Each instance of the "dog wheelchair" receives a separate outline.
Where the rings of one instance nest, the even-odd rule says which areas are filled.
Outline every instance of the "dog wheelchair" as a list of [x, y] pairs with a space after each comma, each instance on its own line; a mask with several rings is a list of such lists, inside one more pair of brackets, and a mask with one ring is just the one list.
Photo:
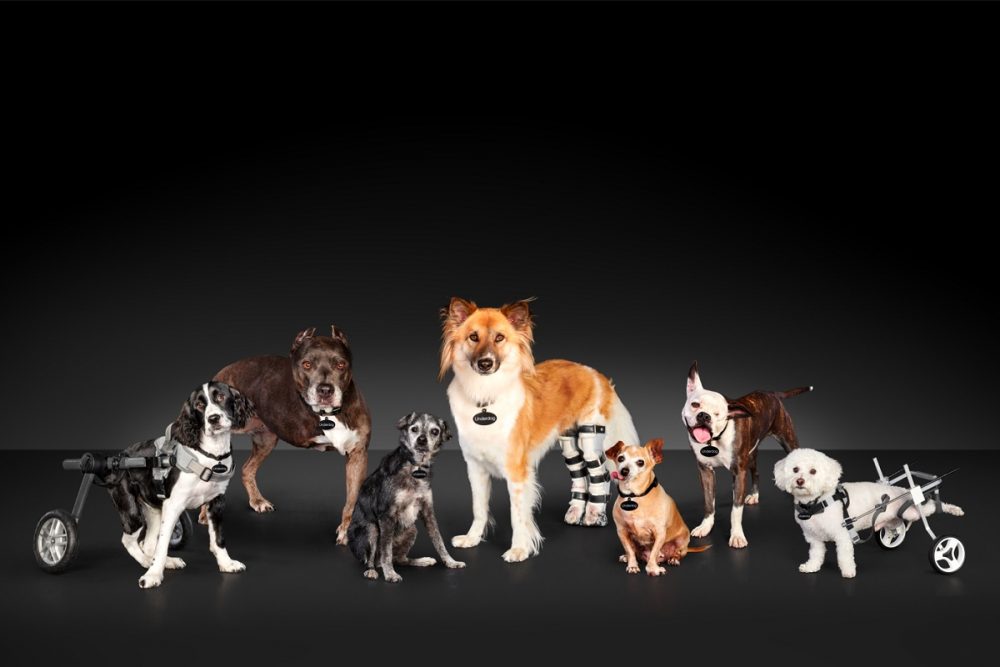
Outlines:
[[[108, 475], [121, 470], [151, 468], [169, 468], [172, 464], [169, 455], [153, 457], [127, 457], [121, 454], [106, 456], [85, 453], [80, 458], [63, 460], [62, 469], [80, 471], [83, 476], [71, 513], [59, 508], [43, 514], [36, 527], [33, 544], [36, 563], [43, 571], [55, 574], [69, 569], [79, 551], [78, 526], [91, 485], [103, 486]], [[186, 510], [181, 515], [173, 530], [170, 540], [171, 549], [181, 549], [194, 530], [193, 521]]]
[[[922, 505], [929, 500], [935, 503], [937, 513], [942, 511], [940, 487], [944, 478], [956, 470], [938, 476], [911, 470], [905, 463], [903, 469], [890, 476], [884, 475], [877, 458], [873, 458], [878, 483], [890, 485], [905, 480], [909, 489], [892, 499], [883, 494], [882, 501], [870, 510], [854, 516], [846, 516], [842, 525], [847, 528], [853, 542], [859, 544], [868, 541], [872, 536], [861, 537], [854, 524], [863, 517], [874, 514], [872, 521], [873, 528], [879, 514], [886, 511], [887, 507], [896, 500], [909, 496], [897, 513], [901, 519], [878, 531], [878, 543], [883, 549], [892, 550], [898, 548], [903, 542], [912, 523], [901, 518], [902, 513], [911, 506], [915, 508], [932, 543], [929, 553], [929, 560], [935, 570], [943, 574], [954, 574], [964, 565], [966, 554], [964, 545], [959, 538], [952, 536], [936, 536], [930, 526]], [[914, 479], [924, 482], [919, 485]]]

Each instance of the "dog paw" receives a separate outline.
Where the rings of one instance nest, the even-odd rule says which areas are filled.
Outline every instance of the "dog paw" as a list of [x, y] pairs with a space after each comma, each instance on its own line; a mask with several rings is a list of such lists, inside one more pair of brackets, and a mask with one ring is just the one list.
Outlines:
[[219, 571], [225, 573], [238, 573], [246, 570], [246, 566], [242, 562], [234, 560], [230, 560], [227, 562], [219, 563]]
[[759, 504], [759, 492], [757, 493], [753, 493], [746, 496], [745, 501], [745, 505], [755, 505]]
[[275, 509], [274, 505], [269, 501], [261, 497], [262, 498], [251, 499], [249, 503], [251, 508], [256, 512], [259, 513], [273, 512]]
[[746, 548], [748, 544], [747, 538], [741, 533], [734, 533], [730, 535], [729, 542], [730, 547], [739, 549], [742, 548]]
[[821, 564], [817, 564], [807, 561], [807, 562], [800, 564], [798, 568], [800, 572], [805, 573], [814, 573], [819, 571], [821, 567]]
[[564, 522], [570, 525], [576, 525], [580, 523], [583, 515], [583, 508], [580, 506], [570, 506], [564, 517]]
[[711, 531], [714, 525], [714, 521], [704, 521], [691, 531], [691, 537], [704, 537], [708, 535]]
[[374, 580], [378, 578], [378, 572], [374, 569], [368, 569], [364, 571], [363, 576], [368, 579]]
[[628, 561], [627, 555], [623, 554], [619, 556], [618, 561], [618, 562], [623, 563], [627, 563]]
[[336, 534], [336, 544], [340, 546], [347, 546], [347, 526], [343, 526], [338, 527]]
[[666, 560], [666, 564], [673, 566], [679, 566], [680, 564], [680, 559], [675, 557], [676, 558], [671, 558]]
[[202, 505], [199, 513], [198, 522], [201, 525], [208, 525], [207, 505]]
[[140, 588], [145, 589], [155, 588], [161, 585], [163, 580], [163, 574], [147, 571], [138, 581]]
[[662, 567], [657, 565], [651, 566], [647, 564], [646, 571], [647, 575], [652, 576], [659, 576], [663, 575], [668, 571]]
[[384, 575], [385, 580], [390, 583], [397, 583], [402, 581], [402, 577], [397, 573], [395, 572], [391, 572]]
[[450, 569], [462, 569], [466, 567], [466, 563], [461, 561], [451, 560], [445, 562], [445, 566]]
[[422, 557], [420, 558], [410, 559], [408, 563], [410, 566], [417, 567], [429, 567], [435, 565], [437, 562], [435, 558], [431, 557]]
[[481, 537], [469, 534], [465, 534], [452, 537], [452, 545], [458, 548], [471, 548], [477, 546], [481, 541]]
[[633, 564], [628, 564], [626, 568], [626, 572], [630, 574], [637, 574], [641, 571], [637, 563], [631, 563]]
[[855, 566], [848, 567], [841, 567], [841, 574], [843, 578], [852, 578], [856, 577], [857, 571]]
[[515, 562], [520, 562], [526, 560], [529, 556], [528, 550], [520, 547], [513, 547], [502, 554], [502, 558], [508, 563]]
[[582, 522], [583, 525], [588, 526], [603, 526], [607, 525], [607, 515], [605, 509], [592, 506], [587, 506]]
[[176, 557], [168, 557], [165, 562], [165, 568], [172, 570], [178, 570], [183, 569], [187, 566], [183, 559]]

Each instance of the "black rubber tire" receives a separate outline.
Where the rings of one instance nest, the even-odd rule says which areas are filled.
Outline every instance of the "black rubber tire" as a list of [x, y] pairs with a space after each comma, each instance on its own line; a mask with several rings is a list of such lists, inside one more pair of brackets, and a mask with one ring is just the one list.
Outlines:
[[[79, 546], [77, 522], [69, 512], [59, 509], [45, 513], [36, 525], [33, 542], [33, 551], [36, 563], [44, 571], [51, 574], [61, 573], [70, 567], [77, 557]], [[50, 544], [56, 549], [50, 551], [42, 541], [46, 540], [56, 540]], [[43, 527], [48, 535], [42, 535]]]
[[174, 550], [178, 550], [183, 548], [194, 531], [194, 525], [189, 513], [185, 511], [181, 513], [170, 540], [170, 549]]
[[[963, 543], [957, 537], [951, 536], [942, 536], [934, 540], [929, 551], [929, 559], [933, 568], [939, 573], [949, 575], [958, 572], [964, 564], [965, 560], [965, 548]], [[939, 546], [946, 541], [950, 541], [951, 546], [946, 551], [948, 558], [941, 558], [935, 556]]]

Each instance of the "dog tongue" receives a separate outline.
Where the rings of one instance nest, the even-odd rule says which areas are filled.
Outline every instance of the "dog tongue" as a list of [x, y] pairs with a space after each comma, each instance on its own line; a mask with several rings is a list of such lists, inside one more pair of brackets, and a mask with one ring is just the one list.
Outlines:
[[703, 444], [709, 441], [711, 437], [711, 431], [705, 427], [699, 426], [692, 429], [692, 434], [696, 440], [699, 444]]
[[620, 474], [616, 471], [612, 471], [611, 473], [611, 477], [616, 480], [620, 480], [621, 479]]

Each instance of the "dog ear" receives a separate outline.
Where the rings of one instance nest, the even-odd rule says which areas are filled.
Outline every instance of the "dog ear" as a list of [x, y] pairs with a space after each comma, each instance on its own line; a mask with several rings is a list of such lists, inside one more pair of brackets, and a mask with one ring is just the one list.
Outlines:
[[397, 429], [404, 430], [417, 420], [418, 416], [416, 412], [412, 412], [400, 418], [397, 423]]
[[533, 317], [530, 311], [529, 303], [535, 299], [533, 298], [521, 300], [514, 303], [502, 306], [500, 310], [516, 330], [521, 331], [530, 331], [533, 326]]
[[305, 342], [314, 337], [316, 330], [314, 326], [298, 333], [292, 345], [291, 352], [293, 353], [298, 350]]
[[690, 368], [687, 380], [687, 395], [691, 395], [693, 393], [703, 391], [703, 387], [698, 370], [698, 362], [695, 360]]
[[623, 441], [619, 441], [610, 448], [605, 452], [607, 459], [616, 459], [621, 450], [625, 447], [625, 443]]
[[458, 297], [452, 297], [449, 306], [441, 311], [443, 322], [446, 328], [459, 326], [473, 313], [478, 309], [474, 302], [464, 300]]
[[452, 435], [450, 431], [449, 425], [447, 421], [443, 419], [438, 420], [441, 433], [441, 441], [445, 442], [451, 439]]
[[233, 429], [239, 429], [245, 427], [251, 418], [256, 415], [256, 408], [252, 401], [230, 385], [229, 388], [233, 398]]
[[823, 472], [826, 477], [827, 485], [826, 483], [827, 488], [834, 489], [841, 478], [843, 473], [843, 469], [840, 463], [836, 460], [824, 454], [820, 453], [827, 469]]
[[200, 443], [203, 421], [203, 413], [197, 409], [197, 403], [201, 394], [200, 388], [192, 392], [182, 407], [181, 411], [171, 430], [171, 437], [175, 439], [182, 444], [189, 447], [197, 447]]
[[649, 450], [655, 464], [661, 463], [663, 459], [662, 452], [664, 444], [664, 439], [654, 439], [647, 442], [644, 447]]
[[338, 328], [336, 325], [331, 325], [331, 337], [342, 342], [345, 346], [348, 345], [348, 340], [343, 330]]
[[776, 462], [773, 471], [774, 480], [776, 487], [785, 492], [790, 492], [789, 484], [790, 478], [786, 468], [787, 468], [786, 463], [787, 457], [785, 457]]
[[734, 419], [748, 418], [752, 416], [750, 412], [745, 407], [738, 404], [728, 404], [728, 417]]

